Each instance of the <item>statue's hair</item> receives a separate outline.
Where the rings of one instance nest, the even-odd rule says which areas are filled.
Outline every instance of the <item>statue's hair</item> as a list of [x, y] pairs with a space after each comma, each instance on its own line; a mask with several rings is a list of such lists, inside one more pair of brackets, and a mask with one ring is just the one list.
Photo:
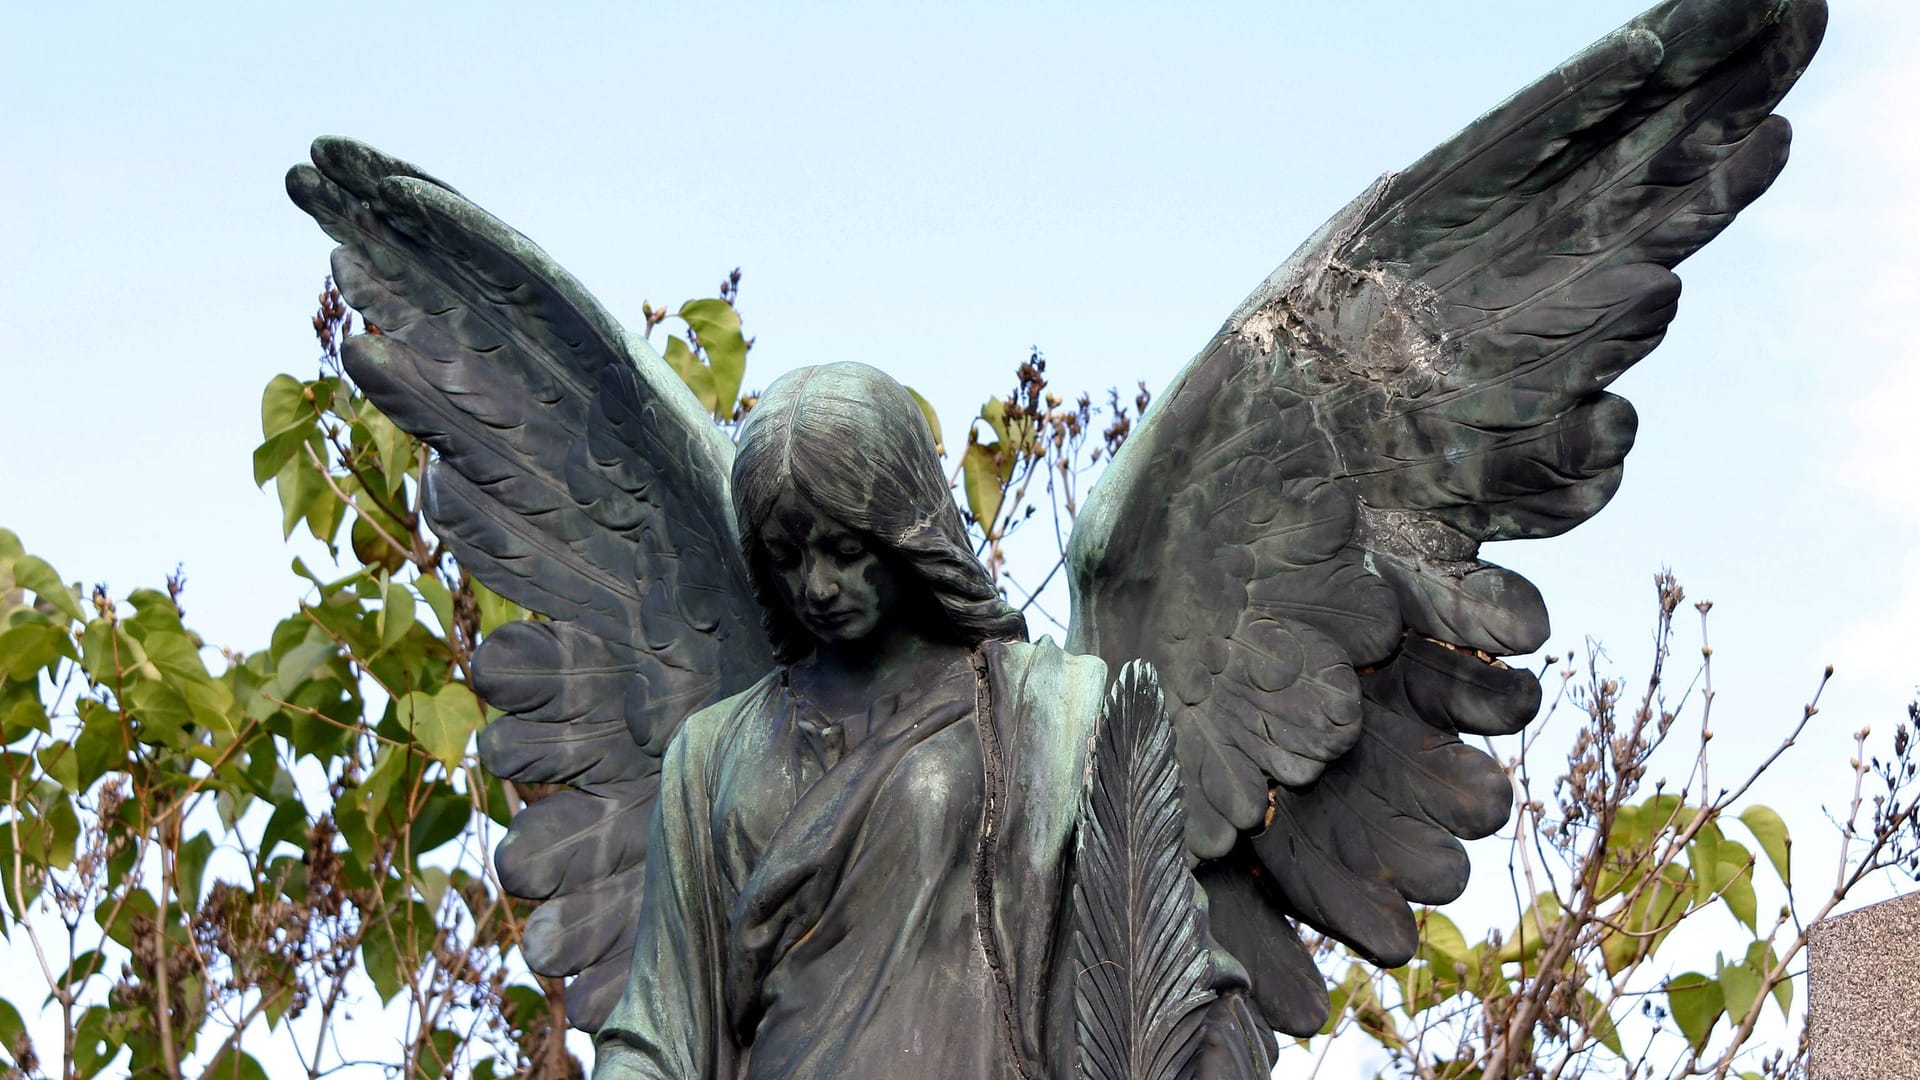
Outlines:
[[794, 371], [776, 381], [761, 397], [742, 430], [733, 465], [731, 486], [736, 522], [752, 587], [777, 658], [788, 663], [809, 653], [815, 641], [781, 600], [759, 536], [775, 502], [785, 490], [796, 491], [841, 525], [860, 534], [888, 562], [935, 601], [931, 630], [970, 646], [989, 640], [1026, 639], [1025, 618], [1002, 598], [971, 549], [923, 413], [907, 389], [881, 371], [858, 363], [838, 363]]

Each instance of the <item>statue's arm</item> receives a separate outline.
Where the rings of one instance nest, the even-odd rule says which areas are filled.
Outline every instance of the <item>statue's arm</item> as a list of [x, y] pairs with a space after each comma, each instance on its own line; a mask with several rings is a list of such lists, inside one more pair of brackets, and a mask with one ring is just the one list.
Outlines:
[[672, 743], [663, 763], [661, 786], [650, 833], [642, 903], [631, 971], [624, 994], [596, 1036], [595, 1080], [697, 1080], [732, 1076], [735, 1052], [723, 1015], [720, 980], [725, 920], [708, 812], [704, 717], [696, 716]]

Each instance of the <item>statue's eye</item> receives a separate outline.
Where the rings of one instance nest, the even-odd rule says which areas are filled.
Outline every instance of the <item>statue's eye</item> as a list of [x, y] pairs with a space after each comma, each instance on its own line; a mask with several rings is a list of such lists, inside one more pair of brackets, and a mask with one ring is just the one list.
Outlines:
[[775, 542], [770, 542], [765, 545], [766, 554], [770, 563], [776, 568], [784, 570], [792, 569], [799, 564], [799, 553], [797, 549], [787, 544]]
[[830, 551], [837, 560], [843, 563], [855, 561], [866, 554], [866, 546], [856, 537], [849, 535], [834, 540], [830, 547]]

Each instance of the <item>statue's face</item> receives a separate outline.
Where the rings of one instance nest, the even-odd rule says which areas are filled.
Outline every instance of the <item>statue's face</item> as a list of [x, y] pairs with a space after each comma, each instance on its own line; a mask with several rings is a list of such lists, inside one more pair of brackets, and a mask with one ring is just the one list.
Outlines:
[[779, 496], [758, 535], [781, 598], [800, 624], [817, 639], [828, 646], [857, 643], [873, 635], [893, 612], [900, 590], [894, 571], [861, 535], [846, 528], [800, 494], [790, 491]]

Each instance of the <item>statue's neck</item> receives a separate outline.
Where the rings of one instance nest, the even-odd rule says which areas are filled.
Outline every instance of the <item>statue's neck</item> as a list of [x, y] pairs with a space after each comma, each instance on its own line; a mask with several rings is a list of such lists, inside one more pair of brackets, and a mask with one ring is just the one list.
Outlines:
[[971, 650], [963, 645], [935, 640], [903, 627], [888, 632], [883, 640], [867, 639], [851, 647], [818, 647], [811, 656], [794, 664], [789, 675], [795, 690], [832, 721], [856, 725], [875, 702], [891, 695], [912, 696], [917, 687], [932, 686], [946, 669], [965, 660]]

